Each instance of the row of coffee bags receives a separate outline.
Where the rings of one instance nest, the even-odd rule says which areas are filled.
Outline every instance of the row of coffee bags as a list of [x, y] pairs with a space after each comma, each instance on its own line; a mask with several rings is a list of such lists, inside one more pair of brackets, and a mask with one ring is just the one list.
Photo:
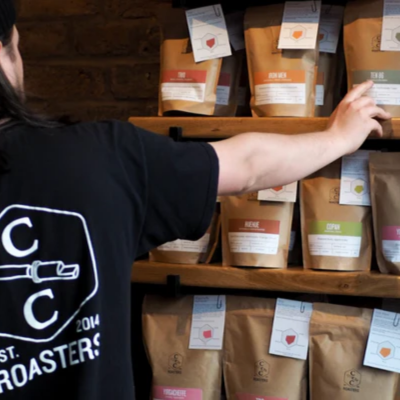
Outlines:
[[[322, 4], [318, 38], [313, 49], [282, 49], [278, 47], [285, 7], [283, 3], [250, 8], [245, 11], [244, 20], [234, 19], [245, 34], [245, 50], [232, 50], [232, 56], [196, 62], [194, 55], [184, 10], [164, 7], [158, 11], [162, 34], [159, 115], [191, 114], [225, 116], [250, 115], [249, 94], [251, 90], [251, 112], [254, 117], [298, 117], [329, 116], [342, 97], [346, 65], [348, 89], [368, 79], [375, 81], [375, 87], [367, 94], [374, 98], [378, 104], [391, 112], [394, 117], [400, 117], [400, 102], [398, 77], [400, 60], [400, 36], [397, 32], [400, 18], [392, 8], [392, 3], [385, 5], [390, 0], [350, 0], [345, 7], [334, 4]], [[300, 22], [294, 34], [304, 35]], [[344, 34], [342, 39], [341, 32], [342, 21], [344, 25]], [[381, 50], [389, 47], [390, 51]], [[332, 45], [336, 41], [339, 45]]]
[[[218, 249], [220, 230], [222, 225], [222, 259], [225, 266], [276, 268], [283, 269], [291, 265], [303, 265], [305, 269], [352, 271], [369, 271], [374, 260], [373, 253], [375, 251], [379, 268], [382, 273], [400, 275], [400, 212], [398, 200], [400, 196], [400, 153], [376, 152], [360, 151], [361, 162], [366, 164], [366, 174], [361, 178], [351, 178], [346, 187], [342, 185], [345, 178], [344, 162], [348, 163], [347, 168], [359, 175], [360, 164], [353, 156], [338, 160], [301, 181], [299, 185], [301, 195], [296, 195], [298, 202], [293, 202], [282, 200], [269, 201], [259, 200], [259, 192], [220, 198], [221, 214], [218, 207], [209, 230], [202, 239], [196, 242], [179, 240], [159, 247], [150, 253], [151, 261], [184, 264], [209, 263]], [[366, 196], [370, 197], [372, 206], [356, 204], [340, 204], [341, 195], [349, 193], [356, 201]], [[285, 193], [286, 187], [270, 189], [277, 196]]]
[[[143, 329], [145, 346], [153, 374], [152, 400], [220, 400], [222, 377], [225, 383], [226, 399], [231, 400], [268, 400], [272, 399], [299, 400], [320, 400], [324, 399], [347, 400], [358, 398], [365, 400], [395, 400], [398, 384], [398, 374], [364, 366], [364, 357], [373, 313], [370, 309], [315, 303], [309, 322], [309, 338], [304, 338], [309, 344], [309, 356], [299, 359], [271, 354], [270, 349], [276, 329], [275, 322], [277, 301], [272, 299], [226, 296], [226, 313], [223, 317], [225, 326], [219, 326], [224, 332], [214, 332], [216, 321], [211, 322], [213, 315], [208, 308], [196, 308], [194, 302], [204, 301], [188, 296], [176, 300], [148, 295], [143, 306]], [[193, 328], [201, 318], [197, 313], [205, 312], [204, 327], [199, 333], [204, 336], [204, 347], [192, 348], [193, 336], [197, 336], [198, 330]], [[297, 333], [292, 330], [282, 332], [282, 337], [291, 348], [299, 347]], [[211, 349], [214, 336], [223, 335], [221, 349]], [[195, 296], [209, 299], [217, 296]]]

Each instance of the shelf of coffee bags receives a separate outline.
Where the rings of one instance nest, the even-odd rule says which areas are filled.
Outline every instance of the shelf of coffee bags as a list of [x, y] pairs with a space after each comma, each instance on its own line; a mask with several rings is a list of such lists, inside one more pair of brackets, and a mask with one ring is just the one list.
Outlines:
[[[247, 132], [258, 132], [288, 134], [298, 134], [323, 131], [327, 126], [328, 118], [249, 118], [233, 117], [229, 118], [223, 117], [132, 117], [128, 121], [141, 128], [163, 135], [169, 135], [171, 127], [178, 127], [182, 128], [182, 137], [191, 139], [198, 138], [222, 139], [242, 133]], [[400, 139], [400, 118], [397, 118], [384, 123], [384, 138], [391, 138]]]
[[181, 285], [195, 287], [212, 287], [216, 288], [292, 292], [355, 296], [396, 298], [400, 298], [400, 276], [387, 275], [376, 272], [338, 272], [305, 270], [301, 268], [290, 268], [283, 270], [271, 269], [224, 267], [220, 265], [183, 265], [158, 263], [145, 260], [135, 262], [132, 271], [131, 279], [134, 283], [166, 285], [168, 275], [179, 275]]

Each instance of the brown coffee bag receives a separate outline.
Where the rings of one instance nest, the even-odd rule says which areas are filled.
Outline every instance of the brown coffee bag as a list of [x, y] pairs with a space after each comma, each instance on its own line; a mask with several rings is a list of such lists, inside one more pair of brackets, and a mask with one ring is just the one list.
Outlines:
[[160, 73], [159, 112], [159, 116], [165, 115], [172, 112], [181, 112], [205, 115], [213, 115], [215, 110], [217, 85], [220, 74], [222, 59], [215, 59], [197, 63], [195, 62], [190, 40], [185, 14], [185, 10], [165, 5], [157, 8], [157, 14], [161, 29], [161, 50]]
[[228, 399], [243, 400], [268, 399], [307, 400], [307, 361], [281, 357], [269, 354], [269, 345], [271, 338], [274, 314], [276, 301], [271, 299], [228, 296], [227, 301], [223, 367], [225, 386]]
[[258, 117], [314, 117], [315, 101], [315, 89], [318, 58], [318, 49], [308, 50], [278, 50], [278, 44], [284, 8], [284, 4], [274, 4], [268, 6], [248, 8], [245, 15], [245, 35], [250, 84], [252, 95], [251, 104], [253, 116]]
[[220, 235], [221, 222], [220, 213], [215, 213], [210, 226], [205, 235], [197, 241], [181, 240], [177, 240], [173, 242], [167, 243], [155, 249], [150, 252], [150, 261], [177, 264], [190, 264], [209, 263], [217, 247]]
[[348, 2], [345, 10], [344, 25], [344, 44], [347, 68], [348, 80], [348, 87], [351, 88], [355, 85], [359, 84], [368, 79], [372, 79], [375, 83], [374, 87], [369, 93], [381, 107], [390, 112], [393, 117], [400, 117], [400, 97], [397, 93], [400, 82], [400, 52], [396, 51], [380, 51], [381, 41], [383, 10], [384, 0], [353, 0]]
[[310, 326], [310, 382], [311, 400], [331, 399], [340, 400], [352, 400], [356, 398], [361, 400], [394, 399], [397, 387], [398, 374], [362, 366], [372, 318], [372, 310], [360, 308], [314, 303]]
[[[143, 329], [145, 346], [153, 375], [153, 394], [151, 399], [165, 400], [172, 398], [178, 398], [176, 391], [184, 391], [181, 398], [204, 400], [220, 400], [221, 396], [222, 372], [222, 352], [210, 350], [189, 350], [189, 343], [193, 304], [193, 296], [188, 296], [178, 300], [155, 296], [146, 296], [143, 307]], [[168, 397], [168, 391], [175, 391], [175, 397]]]
[[371, 212], [369, 207], [343, 205], [339, 205], [341, 161], [338, 160], [305, 179], [301, 183], [301, 215], [303, 254], [304, 268], [312, 269], [352, 271], [371, 269], [372, 243]]
[[379, 268], [382, 273], [400, 275], [400, 205], [399, 201], [400, 197], [400, 153], [382, 153], [379, 152], [370, 154], [370, 171], [371, 199], [377, 259]]
[[221, 70], [217, 88], [217, 97], [214, 115], [222, 117], [234, 117], [237, 111], [239, 99], [239, 88], [242, 66], [244, 58], [244, 51], [239, 52], [234, 52], [232, 56], [223, 58]]
[[223, 198], [221, 203], [222, 219], [222, 229], [223, 261], [224, 265], [272, 268], [287, 268], [293, 210], [293, 203], [257, 201], [257, 193], [240, 196], [232, 196]]

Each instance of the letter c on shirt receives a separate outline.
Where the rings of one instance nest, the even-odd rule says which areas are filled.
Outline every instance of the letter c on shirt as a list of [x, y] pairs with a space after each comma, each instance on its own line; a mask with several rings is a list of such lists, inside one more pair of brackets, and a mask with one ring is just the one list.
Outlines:
[[38, 240], [35, 240], [31, 247], [26, 250], [20, 250], [15, 247], [12, 241], [11, 236], [12, 231], [16, 226], [21, 225], [26, 225], [30, 228], [34, 227], [29, 217], [25, 217], [25, 218], [21, 218], [12, 222], [8, 225], [6, 227], [3, 232], [2, 237], [2, 243], [7, 252], [14, 257], [21, 258], [33, 253], [38, 249]]
[[24, 316], [28, 324], [33, 328], [38, 330], [42, 330], [53, 324], [58, 318], [58, 311], [55, 311], [50, 319], [45, 322], [41, 322], [36, 319], [33, 312], [33, 305], [36, 300], [40, 297], [48, 296], [51, 300], [55, 298], [51, 289], [47, 289], [36, 293], [30, 296], [25, 303], [23, 311], [24, 312]]

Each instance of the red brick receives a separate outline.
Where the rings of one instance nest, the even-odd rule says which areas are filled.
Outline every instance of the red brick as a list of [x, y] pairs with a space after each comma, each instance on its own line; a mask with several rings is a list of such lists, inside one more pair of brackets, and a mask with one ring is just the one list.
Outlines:
[[157, 5], [164, 3], [165, 4], [171, 4], [171, 0], [134, 0], [136, 1], [128, 0], [106, 0], [106, 10], [107, 14], [117, 17], [130, 18], [143, 18], [153, 16]]
[[43, 23], [21, 22], [18, 26], [20, 34], [20, 48], [23, 57], [32, 58], [54, 56], [66, 55], [70, 53], [71, 48], [68, 35], [69, 31], [67, 24], [63, 23]]
[[103, 97], [106, 91], [105, 84], [105, 72], [99, 68], [67, 66], [58, 66], [34, 65], [26, 64], [26, 88], [28, 94], [41, 99], [52, 99], [59, 100], [68, 99], [72, 100], [81, 99], [98, 99]]
[[92, 15], [98, 13], [99, 9], [98, 6], [98, 0], [20, 0], [20, 4], [18, 5], [19, 17], [24, 18], [51, 17], [62, 17], [84, 15]]
[[159, 64], [138, 64], [131, 66], [119, 66], [112, 69], [111, 90], [116, 99], [158, 98], [159, 74]]
[[128, 55], [144, 53], [153, 53], [159, 51], [154, 44], [156, 34], [154, 30], [158, 31], [157, 27], [152, 19], [141, 19], [130, 21], [115, 22], [104, 24], [93, 24], [78, 25], [75, 30], [75, 48], [78, 53], [82, 55]]

